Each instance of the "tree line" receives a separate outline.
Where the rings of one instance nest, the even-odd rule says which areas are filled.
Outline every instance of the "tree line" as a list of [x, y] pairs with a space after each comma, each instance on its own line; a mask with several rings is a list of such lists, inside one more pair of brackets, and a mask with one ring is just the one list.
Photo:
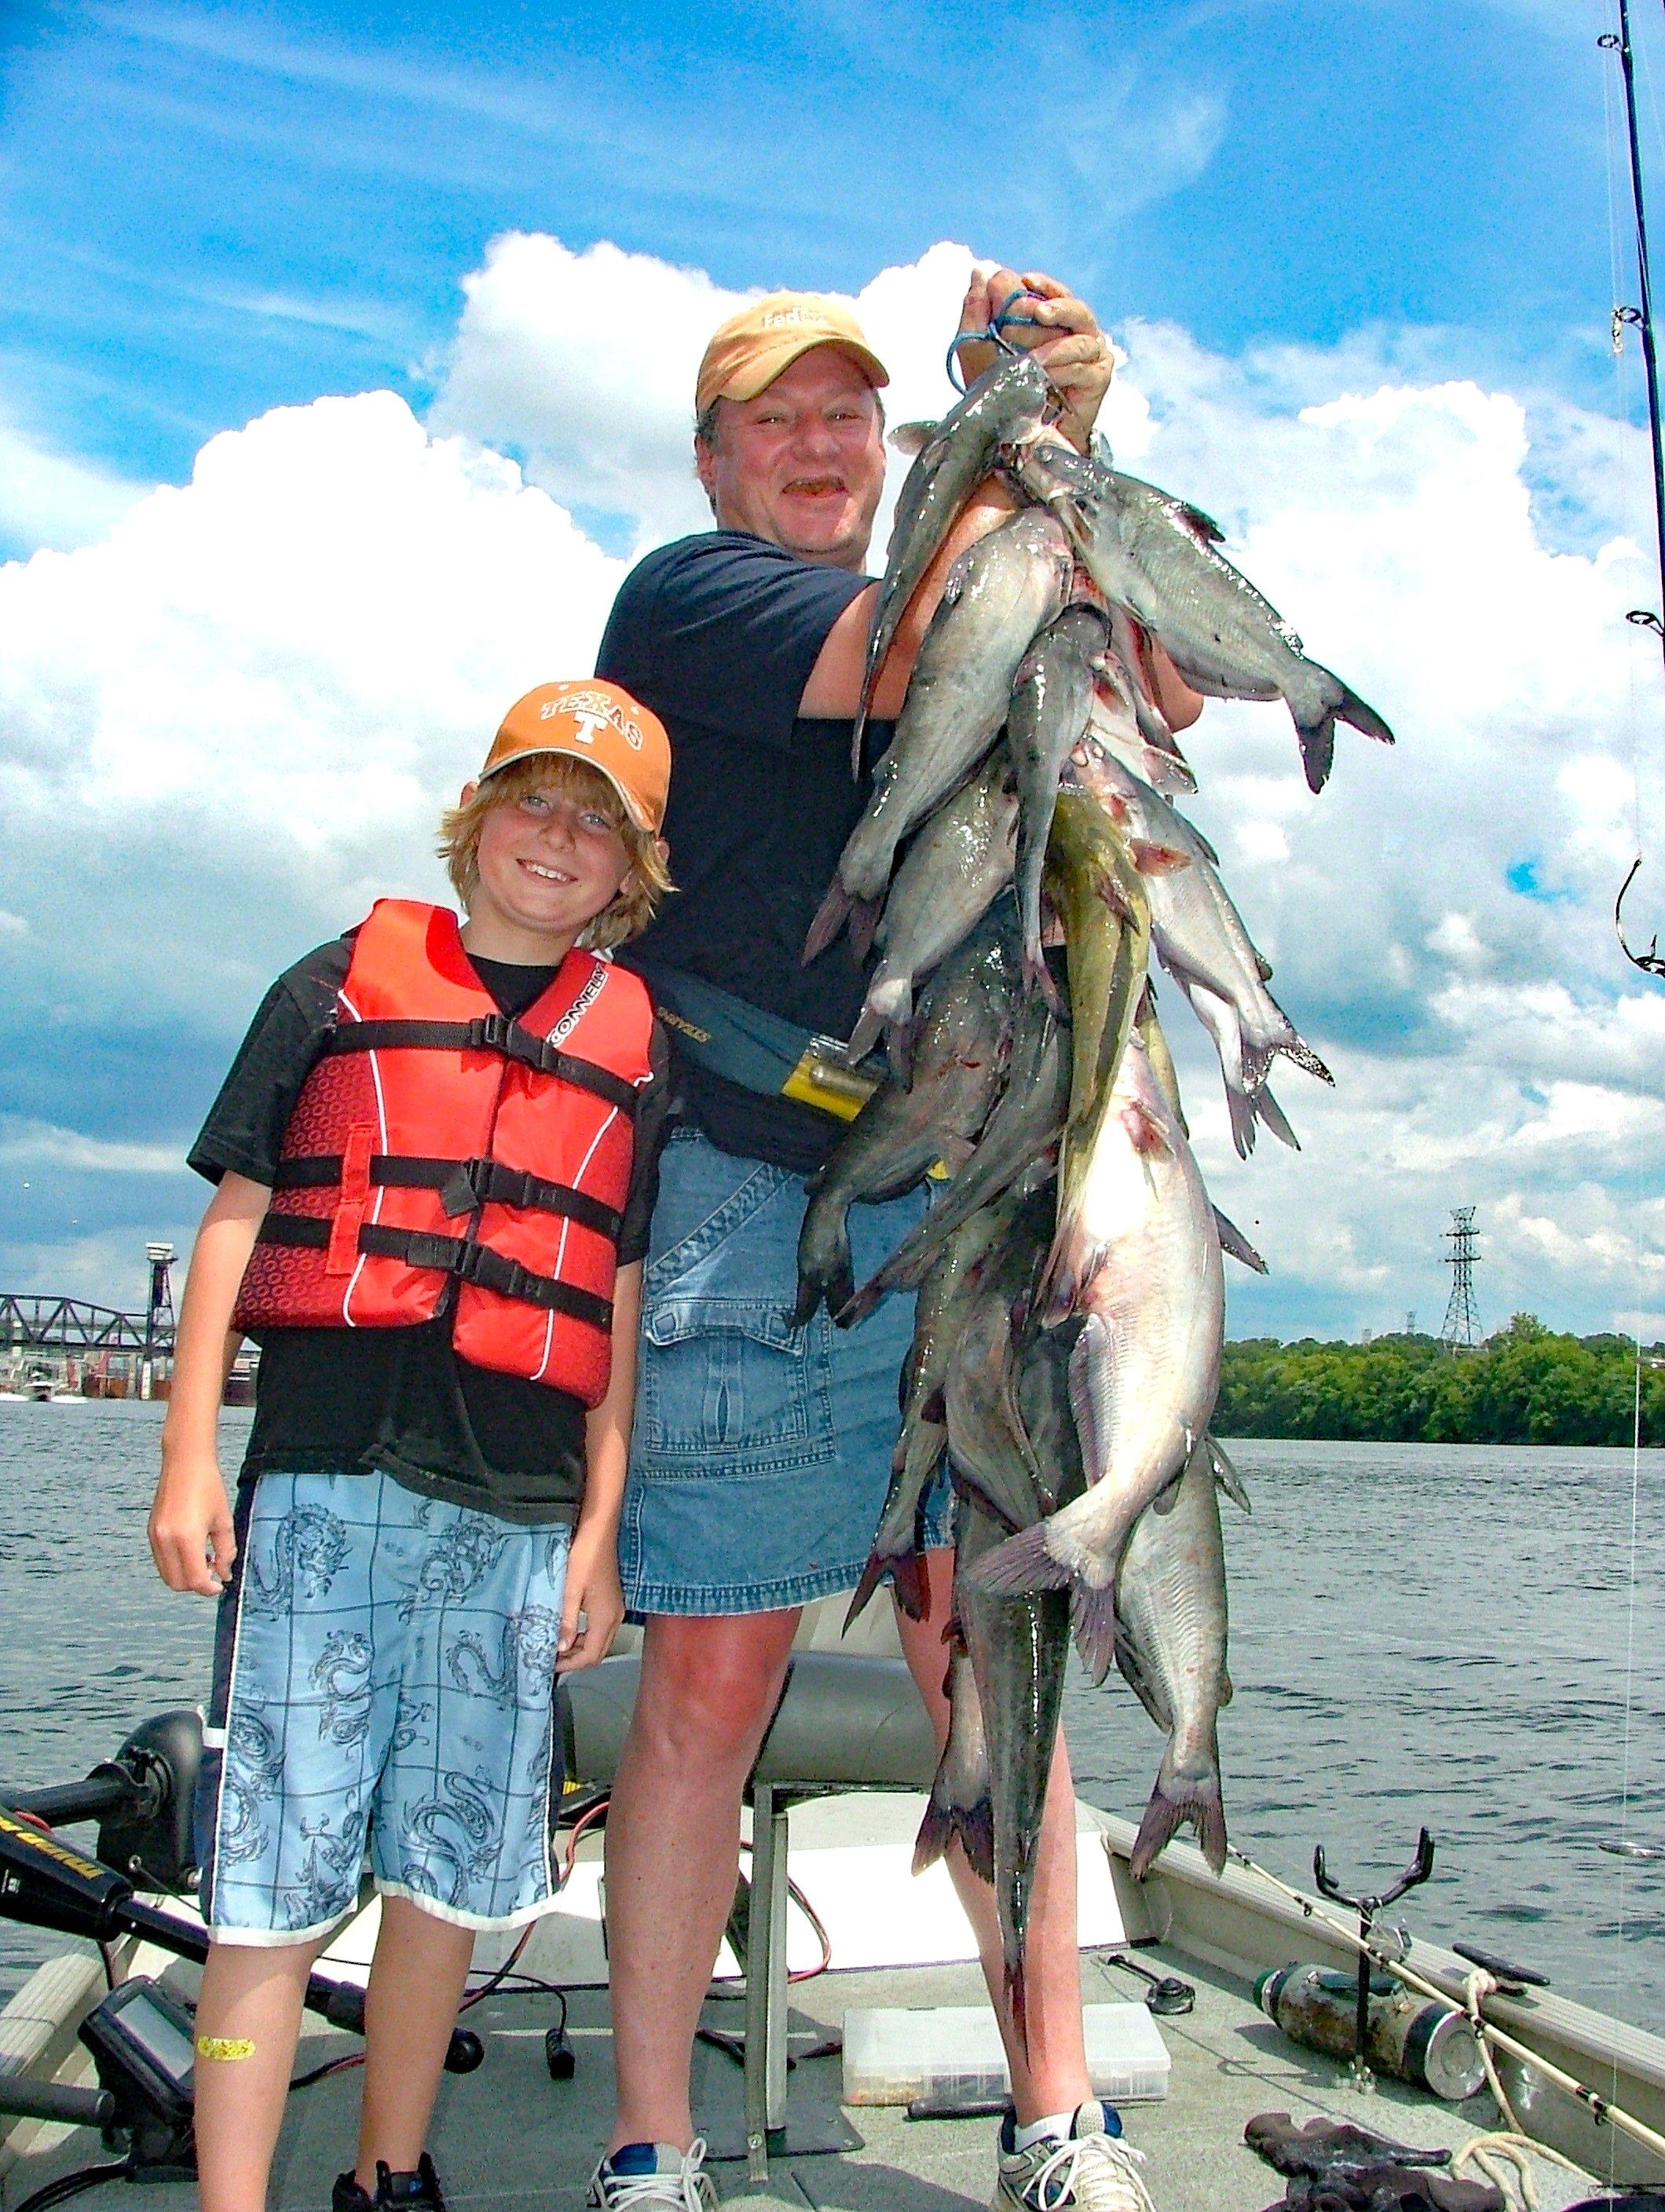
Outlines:
[[[1223, 1436], [1333, 1440], [1628, 1446], [1632, 1438], [1638, 1352], [1634, 1340], [1616, 1334], [1579, 1337], [1552, 1332], [1534, 1315], [1522, 1313], [1478, 1347], [1457, 1351], [1426, 1334], [1386, 1334], [1367, 1342], [1250, 1340], [1227, 1342], [1213, 1428]], [[1665, 1345], [1643, 1348], [1641, 1376], [1642, 1440], [1646, 1444], [1665, 1443]]]

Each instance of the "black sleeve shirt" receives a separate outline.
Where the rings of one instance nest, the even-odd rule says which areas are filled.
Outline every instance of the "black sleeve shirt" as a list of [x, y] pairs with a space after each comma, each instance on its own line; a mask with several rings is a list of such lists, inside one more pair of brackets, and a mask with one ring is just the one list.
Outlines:
[[[799, 716], [800, 696], [834, 623], [872, 580], [860, 574], [812, 564], [748, 533], [715, 530], [660, 549], [645, 557], [621, 586], [601, 645], [597, 673], [625, 687], [667, 725], [674, 763], [665, 828], [677, 891], [638, 944], [644, 957], [691, 973], [816, 1034], [848, 1037], [865, 994], [866, 973], [843, 939], [805, 968], [801, 947], [848, 836], [868, 800], [870, 777], [851, 772], [851, 722]], [[683, 1073], [687, 1109], [721, 1148], [808, 1173], [823, 1162], [843, 1125], [794, 1101], [767, 1098], [690, 1068]], [[873, 725], [871, 750], [875, 758], [889, 740], [888, 725]]]
[[[264, 1471], [386, 1472], [406, 1487], [530, 1525], [572, 1521], [584, 1488], [586, 1409], [576, 1398], [532, 1382], [477, 1367], [455, 1356], [447, 1315], [422, 1326], [373, 1329], [295, 1328], [263, 1330], [255, 1415], [241, 1475], [246, 1480]], [[228, 1170], [270, 1186], [296, 1099], [319, 1054], [352, 957], [350, 936], [318, 948], [281, 976], [263, 1001], [188, 1158], [192, 1168], [216, 1183]], [[639, 1097], [631, 1184], [618, 1243], [621, 1267], [645, 1257], [668, 1091], [668, 1053], [657, 1024], [651, 1048], [653, 1075]], [[475, 960], [476, 971], [505, 1014], [522, 1015], [550, 984], [556, 969]]]

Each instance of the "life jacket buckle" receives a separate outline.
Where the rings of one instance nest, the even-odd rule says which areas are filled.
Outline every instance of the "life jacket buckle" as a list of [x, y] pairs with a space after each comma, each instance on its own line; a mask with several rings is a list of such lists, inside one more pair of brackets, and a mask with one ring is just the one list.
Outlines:
[[452, 1174], [438, 1192], [438, 1202], [443, 1213], [453, 1218], [473, 1212], [486, 1201], [489, 1170], [493, 1164], [485, 1159], [477, 1158], [457, 1163]]
[[477, 1018], [469, 1024], [469, 1042], [471, 1046], [507, 1055], [516, 1026], [508, 1016], [498, 1010]]

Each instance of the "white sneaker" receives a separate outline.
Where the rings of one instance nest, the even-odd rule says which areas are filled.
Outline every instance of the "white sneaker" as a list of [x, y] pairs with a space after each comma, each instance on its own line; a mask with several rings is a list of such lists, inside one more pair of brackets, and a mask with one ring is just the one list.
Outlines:
[[1144, 2155], [1106, 2130], [1107, 2108], [1095, 2100], [1078, 2108], [1068, 2139], [1049, 2136], [1023, 2151], [1006, 2149], [1004, 2130], [997, 2152], [998, 2179], [990, 2212], [1065, 2212], [1065, 2208], [1076, 2208], [1076, 2212], [1155, 2212], [1155, 2207], [1139, 2170]]
[[[696, 2137], [685, 2153], [671, 2144], [629, 2145], [600, 2161], [591, 2177], [586, 2203], [597, 2212], [635, 2212], [635, 2207], [676, 2206], [682, 2212], [717, 2212], [719, 2201], [714, 2183], [702, 2169], [707, 2147], [703, 2138]], [[652, 2165], [644, 2163], [651, 2153]]]

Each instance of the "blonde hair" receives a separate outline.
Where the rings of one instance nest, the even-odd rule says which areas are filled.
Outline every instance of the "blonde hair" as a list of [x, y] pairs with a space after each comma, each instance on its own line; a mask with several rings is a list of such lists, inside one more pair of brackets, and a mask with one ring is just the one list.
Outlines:
[[604, 813], [625, 845], [631, 869], [613, 901], [586, 926], [577, 942], [585, 948], [601, 951], [639, 935], [651, 921], [662, 895], [675, 888], [655, 839], [632, 821], [614, 785], [588, 762], [568, 755], [532, 755], [512, 763], [480, 781], [467, 801], [447, 810], [441, 817], [436, 850], [464, 909], [471, 911], [479, 886], [478, 844], [486, 816], [496, 807], [517, 804], [535, 792], [546, 791], [568, 796]]

